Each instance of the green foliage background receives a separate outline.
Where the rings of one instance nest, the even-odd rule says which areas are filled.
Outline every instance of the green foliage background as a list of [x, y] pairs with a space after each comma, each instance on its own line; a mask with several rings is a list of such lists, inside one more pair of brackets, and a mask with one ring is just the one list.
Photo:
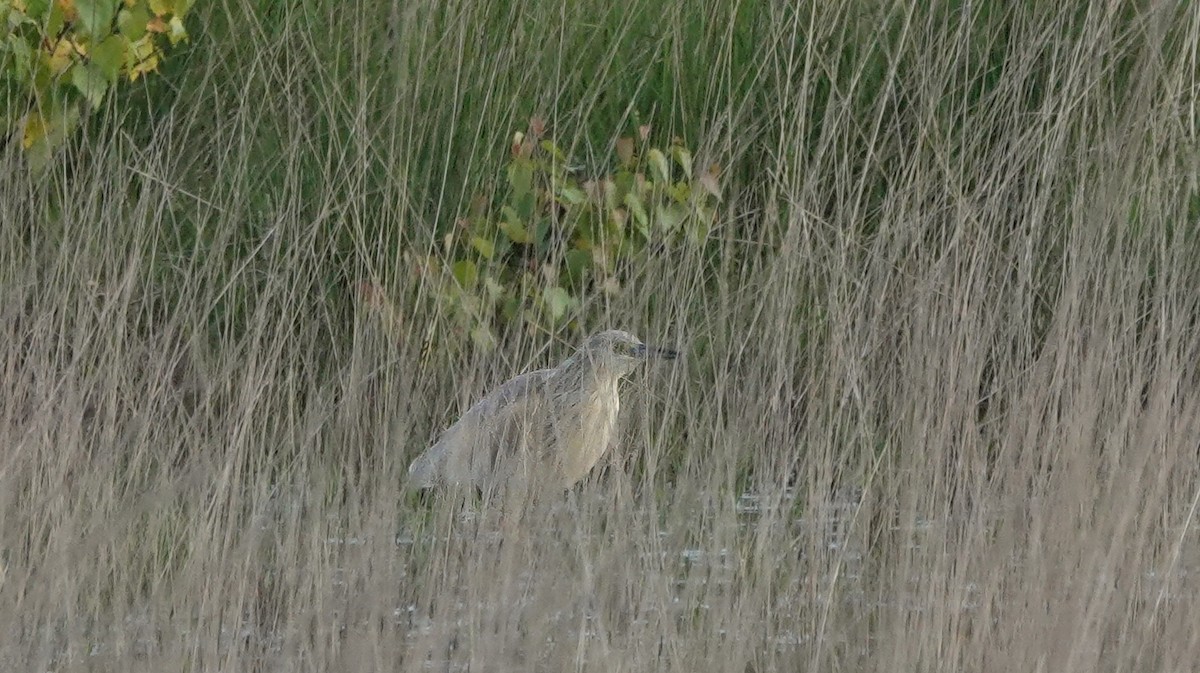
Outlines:
[[[1062, 215], [1085, 176], [1034, 172], [1037, 158], [1014, 150], [1056, 116], [1063, 154], [1085, 152], [1144, 105], [1178, 117], [1179, 129], [1195, 128], [1194, 105], [1158, 97], [1167, 82], [1139, 76], [1152, 63], [1166, 63], [1173, 77], [1195, 81], [1195, 56], [1186, 50], [1191, 27], [1184, 8], [1143, 11], [1136, 2], [1105, 9], [1038, 3], [783, 3], [427, 2], [223, 1], [197, 4], [157, 2], [4, 2], [8, 28], [4, 57], [9, 148], [46, 151], [74, 139], [48, 177], [8, 165], [8, 229], [26, 232], [21, 255], [81, 227], [103, 227], [149, 251], [152, 312], [166, 316], [196, 282], [228, 289], [210, 307], [207, 329], [215, 342], [246, 327], [279, 260], [300, 254], [313, 303], [297, 315], [323, 314], [331, 354], [344, 344], [355, 304], [416, 306], [447, 355], [521, 333], [574, 340], [622, 301], [651, 313], [651, 300], [626, 294], [651, 273], [646, 250], [710, 267], [710, 286], [719, 285], [721, 265], [765, 264], [785, 250], [790, 223], [812, 217], [843, 233], [853, 256], [866, 254], [895, 198], [895, 177], [919, 155], [940, 166], [941, 182], [927, 182], [928, 200], [1023, 201], [1032, 190], [1051, 195], [1035, 224], [1019, 207], [991, 227], [1001, 248], [1025, 233], [1044, 257], [1032, 282], [1056, 287], [1056, 245], [1072, 227]], [[1095, 46], [1095, 67], [1083, 89], [1059, 71], [1063, 58]], [[90, 222], [81, 203], [100, 197], [125, 204], [123, 222]], [[81, 195], [79, 175], [111, 174], [113, 193]], [[981, 184], [982, 166], [1009, 161], [1005, 184]], [[818, 273], [793, 292], [810, 299], [828, 290]], [[932, 244], [948, 240], [954, 225], [941, 221], [922, 234]], [[1193, 210], [1196, 197], [1189, 191], [1164, 200]], [[1181, 130], [1179, 157], [1188, 156], [1194, 133]], [[1162, 142], [1133, 126], [1129, 142]], [[70, 134], [81, 109], [92, 109], [80, 134]], [[810, 305], [796, 307], [796, 316], [820, 324]], [[513, 133], [538, 140], [525, 151]]]
[[5, 136], [17, 135], [34, 169], [46, 167], [54, 153], [76, 129], [82, 115], [101, 106], [110, 89], [122, 78], [132, 82], [158, 69], [165, 45], [175, 45], [189, 38], [183, 22], [193, 0], [5, 0], [0, 3], [0, 23], [6, 30], [0, 49], [0, 128]]
[[[0, 149], [0, 445], [0, 606], [0, 658], [36, 670], [239, 670], [292, 660], [324, 670], [440, 665], [443, 657], [523, 670], [922, 670], [942, 661], [948, 670], [1188, 670], [1195, 653], [1195, 526], [1200, 237], [1200, 16], [1194, 2], [659, 0], [207, 0], [198, 3], [1, 0], [4, 145]], [[488, 385], [569, 353], [585, 331], [619, 326], [684, 355], [622, 391], [622, 449], [595, 488], [582, 487], [551, 534], [455, 537], [457, 510], [430, 526], [402, 492], [407, 462]]]

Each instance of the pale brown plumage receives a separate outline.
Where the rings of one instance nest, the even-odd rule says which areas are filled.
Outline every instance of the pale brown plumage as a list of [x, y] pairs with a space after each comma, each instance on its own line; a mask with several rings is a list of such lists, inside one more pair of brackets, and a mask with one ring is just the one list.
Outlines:
[[675, 358], [674, 351], [649, 347], [627, 332], [608, 330], [589, 337], [578, 351], [556, 368], [533, 371], [510, 379], [474, 405], [409, 466], [410, 483], [418, 487], [445, 485], [471, 485], [487, 491], [518, 480], [528, 483], [545, 483], [567, 488], [584, 478], [609, 448], [619, 409], [618, 381], [642, 362], [652, 357]]

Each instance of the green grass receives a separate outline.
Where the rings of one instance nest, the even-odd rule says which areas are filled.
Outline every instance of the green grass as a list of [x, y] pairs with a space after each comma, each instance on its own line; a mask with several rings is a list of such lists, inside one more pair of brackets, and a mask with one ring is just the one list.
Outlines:
[[[1200, 269], [1197, 88], [1200, 24], [1185, 5], [1063, 8], [1043, 3], [723, 3], [275, 2], [202, 3], [189, 18], [192, 43], [97, 114], [47, 175], [28, 175], [13, 142], [0, 155], [0, 641], [0, 668], [16, 670], [1037, 670], [1189, 670], [1200, 654], [1194, 632], [1197, 546]], [[696, 165], [721, 164], [725, 207], [704, 248], [654, 247], [621, 275], [621, 292], [586, 294], [573, 326], [551, 333], [505, 328], [494, 352], [479, 350], [415, 269], [474, 198], [501, 183], [511, 135], [537, 114], [574, 157], [602, 167], [616, 139], [648, 121], [659, 146], [681, 135], [696, 152]], [[403, 489], [406, 464], [485, 389], [520, 371], [557, 362], [590, 330], [619, 327], [685, 353], [626, 384], [620, 444], [592, 482], [535, 506], [507, 530], [490, 507], [465, 520], [446, 499], [417, 499]], [[376, 278], [399, 308], [392, 324], [358, 301], [357, 283]], [[759, 496], [753, 513], [737, 503], [745, 490]]]

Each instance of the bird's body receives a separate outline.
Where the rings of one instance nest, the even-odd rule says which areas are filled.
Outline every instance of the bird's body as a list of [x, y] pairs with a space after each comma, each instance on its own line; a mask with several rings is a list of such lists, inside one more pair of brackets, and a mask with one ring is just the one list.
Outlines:
[[487, 490], [518, 480], [567, 488], [584, 478], [603, 456], [612, 442], [619, 410], [618, 381], [649, 356], [674, 357], [674, 352], [648, 348], [626, 332], [606, 331], [590, 337], [576, 353], [556, 368], [533, 371], [509, 380], [475, 404], [409, 467], [410, 481], [419, 488], [441, 485], [470, 485]]
[[565, 486], [569, 486], [583, 479], [598, 462], [612, 444], [618, 419], [620, 403], [617, 387], [618, 382], [616, 377], [597, 383], [587, 392], [582, 407], [578, 410], [580, 431], [564, 437], [560, 473]]

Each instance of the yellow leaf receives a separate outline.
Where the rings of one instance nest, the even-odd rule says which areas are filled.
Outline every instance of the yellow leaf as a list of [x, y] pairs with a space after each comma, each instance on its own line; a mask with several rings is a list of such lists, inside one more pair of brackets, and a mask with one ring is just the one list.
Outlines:
[[55, 44], [53, 49], [46, 59], [46, 63], [51, 73], [56, 76], [66, 71], [74, 61], [75, 50], [71, 42], [66, 39], [61, 39]]
[[181, 41], [188, 40], [188, 35], [182, 21], [178, 16], [174, 16], [169, 23], [169, 27], [168, 38], [171, 44], [174, 45]]
[[65, 20], [69, 22], [75, 22], [78, 18], [78, 13], [73, 0], [57, 0], [57, 4], [61, 8]]
[[127, 65], [130, 81], [136, 81], [139, 76], [156, 71], [159, 63], [158, 53], [153, 41], [152, 35], [148, 34], [141, 39], [131, 44], [127, 56]]
[[150, 56], [129, 69], [129, 75], [130, 81], [135, 81], [142, 75], [157, 71], [159, 62], [157, 56]]
[[26, 156], [31, 166], [45, 166], [49, 160], [54, 148], [60, 146], [68, 134], [76, 127], [79, 117], [79, 106], [70, 104], [64, 106], [48, 101], [44, 106], [30, 112], [25, 116], [22, 131], [22, 145], [26, 151]]
[[22, 143], [24, 149], [28, 150], [36, 143], [46, 137], [48, 129], [45, 119], [39, 114], [35, 112], [30, 112], [25, 121]]

